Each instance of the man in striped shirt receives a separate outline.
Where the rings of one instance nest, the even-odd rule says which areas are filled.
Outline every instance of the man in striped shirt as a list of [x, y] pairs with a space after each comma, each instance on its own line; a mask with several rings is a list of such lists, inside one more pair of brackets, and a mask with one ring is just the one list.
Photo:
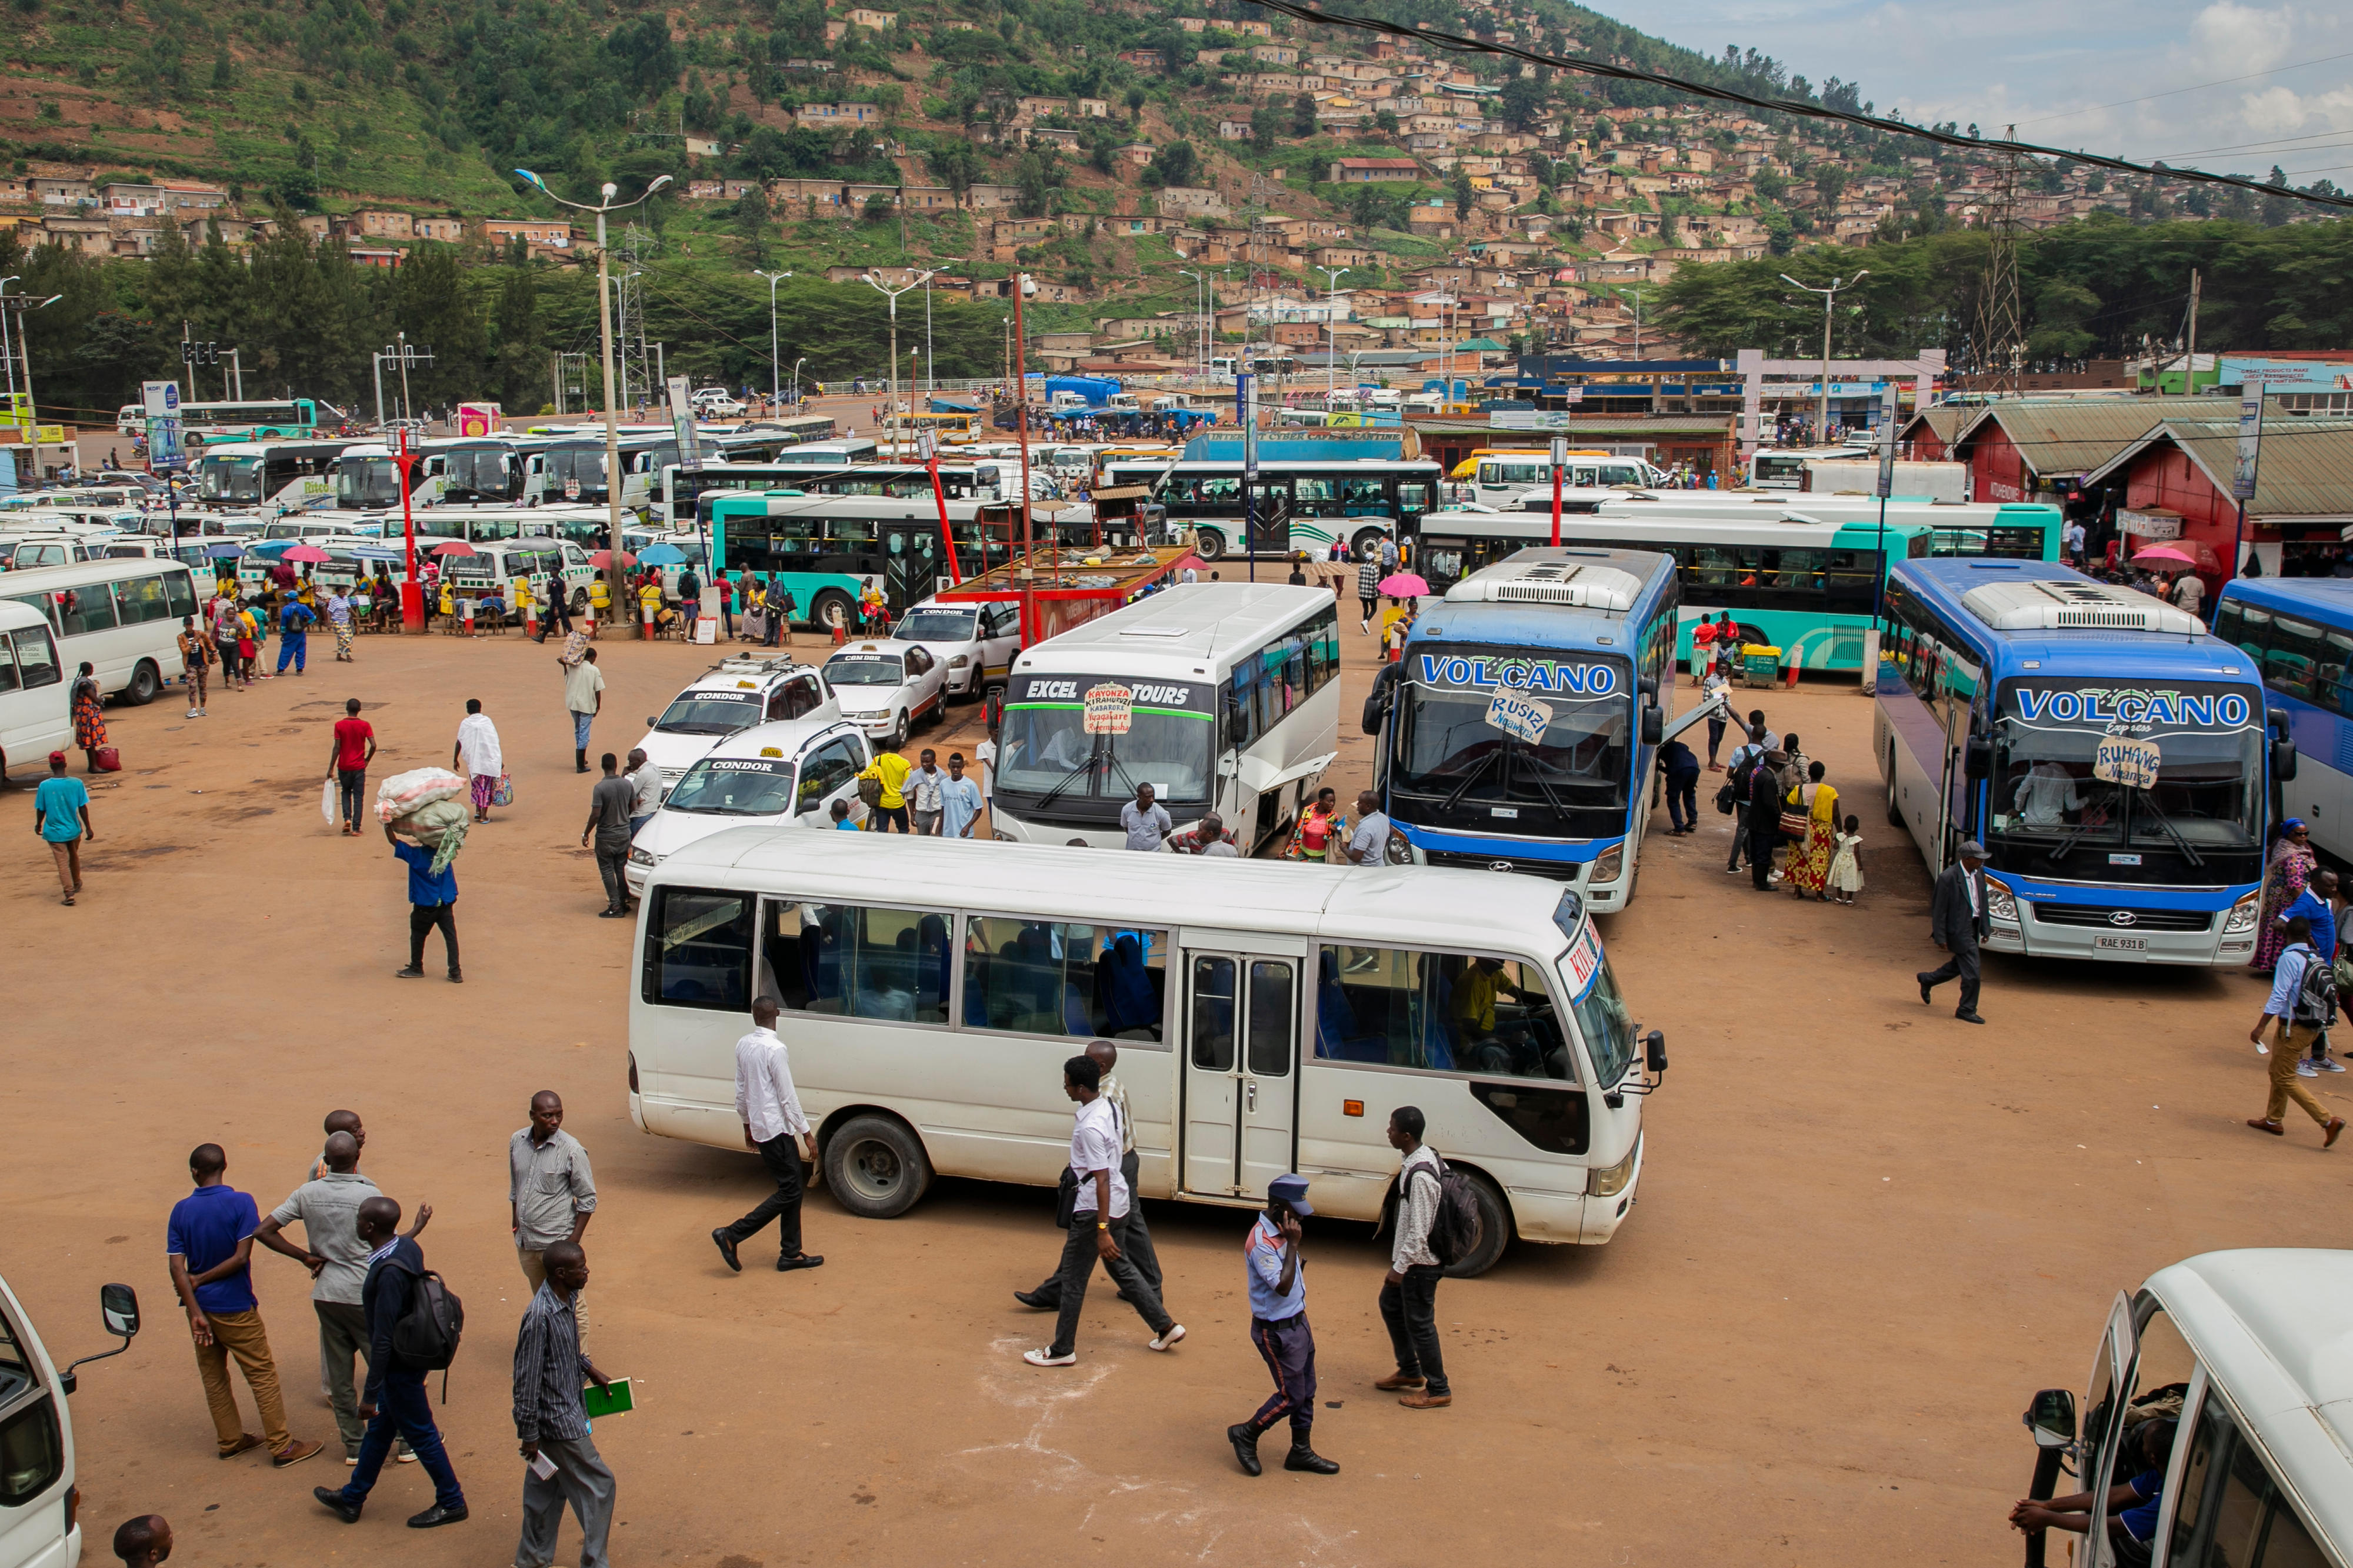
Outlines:
[[551, 1568], [563, 1509], [568, 1500], [583, 1531], [582, 1568], [605, 1568], [616, 1496], [615, 1479], [593, 1444], [582, 1396], [583, 1378], [603, 1388], [609, 1381], [580, 1350], [574, 1302], [590, 1275], [584, 1250], [575, 1242], [559, 1239], [543, 1249], [544, 1280], [532, 1300], [521, 1322], [513, 1368], [514, 1415], [522, 1456], [527, 1461], [522, 1532], [515, 1560], [518, 1568]]

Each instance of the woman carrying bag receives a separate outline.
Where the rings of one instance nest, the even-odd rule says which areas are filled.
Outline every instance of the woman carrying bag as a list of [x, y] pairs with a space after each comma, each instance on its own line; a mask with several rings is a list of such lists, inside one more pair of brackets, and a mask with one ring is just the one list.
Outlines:
[[1792, 815], [1784, 811], [1784, 830], [1800, 841], [1792, 843], [1787, 878], [1797, 897], [1825, 900], [1838, 822], [1838, 792], [1824, 781], [1825, 764], [1816, 760], [1808, 765], [1808, 781], [1788, 796], [1788, 805], [1796, 808], [1798, 827], [1791, 827]]

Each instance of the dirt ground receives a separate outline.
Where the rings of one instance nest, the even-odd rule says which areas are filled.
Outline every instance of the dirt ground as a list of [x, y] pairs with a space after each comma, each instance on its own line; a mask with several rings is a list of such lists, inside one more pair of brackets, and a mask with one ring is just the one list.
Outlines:
[[[751, 1568], [838, 1563], [1795, 1563], [2010, 1560], [2004, 1514], [2032, 1459], [2018, 1415], [2039, 1385], [2082, 1385], [2107, 1301], [2161, 1265], [2216, 1247], [2341, 1245], [2352, 1144], [2325, 1155], [2308, 1121], [2274, 1141], [2243, 1128], [2265, 1089], [2247, 1034], [2263, 994], [2246, 975], [1989, 962], [1982, 1029], [1918, 1004], [1909, 975], [1932, 963], [1921, 864], [1886, 821], [1869, 757], [1870, 704], [1841, 682], [1757, 695], [1777, 729], [1799, 731], [1864, 825], [1868, 889], [1853, 910], [1758, 894], [1722, 870], [1729, 824], [1704, 801], [1699, 837], [1648, 840], [1639, 899], [1604, 933], [1642, 1026], [1664, 1029], [1674, 1066], [1654, 1098], [1640, 1205], [1606, 1248], [1516, 1247], [1490, 1276], [1440, 1291], [1453, 1408], [1410, 1414], [1368, 1386], [1389, 1367], [1374, 1300], [1386, 1258], [1360, 1225], [1311, 1224], [1307, 1275], [1323, 1381], [1315, 1438], [1341, 1475], [1237, 1474], [1221, 1432], [1261, 1400], [1231, 1213], [1153, 1205], [1171, 1306], [1192, 1337], [1166, 1357], [1105, 1288], [1090, 1295], [1078, 1367], [1041, 1373], [1018, 1359], [1050, 1331], [1009, 1295], [1045, 1274], [1059, 1247], [1047, 1192], [947, 1182], [899, 1222], [853, 1221], [820, 1194], [806, 1215], [817, 1272], [727, 1274], [706, 1237], [764, 1190], [753, 1160], [639, 1135], [626, 1119], [623, 1016], [631, 929], [593, 918], [601, 902], [551, 648], [438, 637], [361, 639], [357, 662], [266, 682], [187, 721], [176, 698], [109, 715], [127, 771], [99, 783], [85, 897], [64, 910], [16, 793], [19, 850], [0, 866], [0, 942], [16, 953], [0, 1103], [8, 1165], [0, 1263], [59, 1360], [103, 1348], [95, 1288], [120, 1279], [139, 1289], [148, 1325], [126, 1356], [86, 1369], [74, 1407], [91, 1560], [120, 1519], [161, 1510], [191, 1563], [511, 1563], [522, 1476], [509, 1417], [511, 1327], [525, 1298], [506, 1229], [504, 1148], [534, 1089], [556, 1089], [596, 1164], [603, 1202], [590, 1232], [592, 1349], [607, 1370], [639, 1380], [640, 1409], [597, 1430], [620, 1484], [617, 1559]], [[346, 1528], [307, 1495], [343, 1476], [315, 1384], [307, 1279], [287, 1260], [259, 1253], [254, 1271], [299, 1434], [331, 1439], [327, 1455], [280, 1475], [256, 1455], [219, 1464], [161, 1247], [190, 1147], [216, 1140], [265, 1210], [295, 1186], [333, 1107], [360, 1110], [371, 1134], [362, 1168], [406, 1205], [434, 1204], [425, 1251], [470, 1307], [468, 1339], [438, 1415], [471, 1500], [470, 1523], [416, 1537], [399, 1521], [430, 1498], [416, 1468], [389, 1468], [367, 1519]], [[385, 745], [375, 773], [448, 760], [464, 698], [480, 695], [501, 728], [518, 801], [471, 837], [458, 868], [467, 984], [395, 981], [406, 929], [403, 875], [380, 839], [344, 840], [318, 815], [330, 721], [359, 695]], [[608, 643], [609, 691], [592, 749], [624, 751], [706, 651]], [[1351, 794], [1370, 768], [1352, 720], [1373, 656], [1348, 620], [1341, 786]], [[974, 709], [915, 739], [942, 752], [977, 739]]]

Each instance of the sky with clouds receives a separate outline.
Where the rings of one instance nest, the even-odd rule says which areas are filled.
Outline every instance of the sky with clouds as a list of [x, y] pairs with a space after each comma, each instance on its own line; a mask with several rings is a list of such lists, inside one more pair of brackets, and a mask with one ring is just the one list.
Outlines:
[[2353, 3], [2268, 5], [2255, 0], [1996, 0], [1932, 6], [1904, 0], [1651, 0], [1638, 11], [1603, 2], [1594, 7], [1655, 36], [1713, 55], [1734, 43], [1771, 55], [1817, 84], [1832, 76], [1857, 82], [1881, 112], [1899, 106], [1907, 120], [1976, 123], [1989, 136], [2014, 121], [2021, 140], [2263, 177], [2275, 163], [2299, 185], [2322, 177], [2353, 188]]

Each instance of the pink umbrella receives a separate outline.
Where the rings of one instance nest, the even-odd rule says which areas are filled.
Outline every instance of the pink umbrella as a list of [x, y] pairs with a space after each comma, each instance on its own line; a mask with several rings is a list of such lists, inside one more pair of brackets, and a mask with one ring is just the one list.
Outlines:
[[1431, 590], [1423, 576], [1409, 572], [1398, 572], [1383, 579], [1377, 585], [1377, 592], [1384, 596], [1402, 598], [1428, 595]]
[[282, 552], [280, 558], [284, 561], [308, 563], [325, 563], [332, 558], [323, 550], [311, 544], [297, 544]]
[[2175, 565], [2187, 568], [2197, 566], [2196, 560], [2180, 550], [2170, 546], [2159, 544], [2144, 549], [2130, 558], [2133, 564], [2154, 563]]
[[432, 547], [431, 553], [441, 557], [470, 556], [478, 553], [470, 544], [462, 540], [450, 540]]

